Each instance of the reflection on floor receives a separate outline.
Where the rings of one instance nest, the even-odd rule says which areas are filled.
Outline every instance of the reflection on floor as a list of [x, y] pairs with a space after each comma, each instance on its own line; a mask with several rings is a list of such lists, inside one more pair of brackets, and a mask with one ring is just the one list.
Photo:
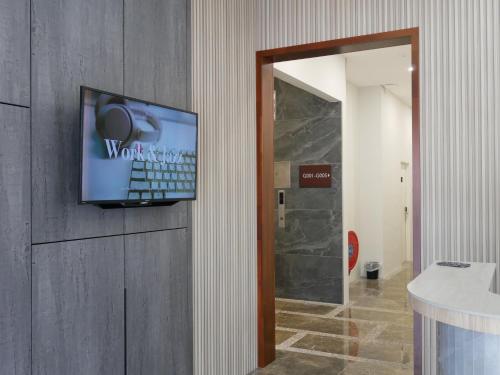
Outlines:
[[413, 373], [413, 315], [407, 299], [406, 284], [412, 279], [411, 263], [406, 263], [400, 273], [387, 280], [360, 280], [350, 285], [351, 303], [347, 306], [291, 300], [276, 299], [276, 333], [277, 359], [269, 366], [256, 372], [259, 375], [346, 375], [350, 374], [363, 375], [409, 375]]

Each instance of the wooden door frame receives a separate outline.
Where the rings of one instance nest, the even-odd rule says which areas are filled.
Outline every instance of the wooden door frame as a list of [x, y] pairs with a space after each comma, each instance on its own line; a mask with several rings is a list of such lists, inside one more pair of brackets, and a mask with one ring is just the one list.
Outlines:
[[[263, 368], [275, 359], [275, 288], [274, 229], [274, 143], [273, 96], [274, 85], [273, 78], [273, 63], [277, 62], [324, 56], [401, 45], [411, 44], [411, 60], [414, 69], [412, 73], [412, 135], [413, 247], [413, 259], [414, 277], [421, 272], [421, 189], [419, 75], [419, 28], [406, 29], [353, 37], [293, 46], [260, 51], [256, 52], [256, 102], [257, 124], [257, 216], [258, 294], [258, 365]], [[414, 325], [414, 355], [415, 375], [421, 375], [422, 324], [420, 315], [415, 314]]]

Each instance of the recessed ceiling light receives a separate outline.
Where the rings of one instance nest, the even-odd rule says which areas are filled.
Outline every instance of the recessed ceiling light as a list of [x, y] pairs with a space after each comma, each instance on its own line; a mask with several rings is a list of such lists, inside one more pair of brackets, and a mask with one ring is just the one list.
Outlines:
[[416, 69], [415, 68], [412, 64], [411, 66], [409, 66], [407, 70], [410, 72], [412, 72]]

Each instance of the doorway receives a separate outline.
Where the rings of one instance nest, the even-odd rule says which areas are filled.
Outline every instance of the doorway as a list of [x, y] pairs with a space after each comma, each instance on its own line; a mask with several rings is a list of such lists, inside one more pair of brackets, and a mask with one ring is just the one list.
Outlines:
[[[412, 189], [412, 218], [413, 240], [412, 248], [413, 274], [417, 275], [420, 271], [420, 166], [419, 143], [419, 97], [418, 74], [418, 28], [397, 31], [276, 49], [257, 52], [257, 108], [258, 204], [258, 341], [259, 367], [264, 367], [273, 361], [276, 355], [275, 308], [275, 231], [274, 146], [274, 80], [273, 63], [280, 62], [388, 47], [406, 45], [411, 45], [412, 81], [411, 103], [412, 107], [412, 155], [411, 159], [413, 180]], [[414, 324], [414, 356], [415, 374], [420, 374], [420, 356], [421, 348], [420, 319], [416, 316]], [[344, 272], [348, 272], [345, 265]]]

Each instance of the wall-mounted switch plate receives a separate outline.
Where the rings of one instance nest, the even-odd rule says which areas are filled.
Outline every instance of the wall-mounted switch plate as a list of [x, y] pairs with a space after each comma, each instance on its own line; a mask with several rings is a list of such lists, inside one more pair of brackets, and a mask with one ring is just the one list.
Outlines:
[[283, 190], [279, 190], [278, 193], [278, 224], [279, 228], [285, 228], [285, 191]]

